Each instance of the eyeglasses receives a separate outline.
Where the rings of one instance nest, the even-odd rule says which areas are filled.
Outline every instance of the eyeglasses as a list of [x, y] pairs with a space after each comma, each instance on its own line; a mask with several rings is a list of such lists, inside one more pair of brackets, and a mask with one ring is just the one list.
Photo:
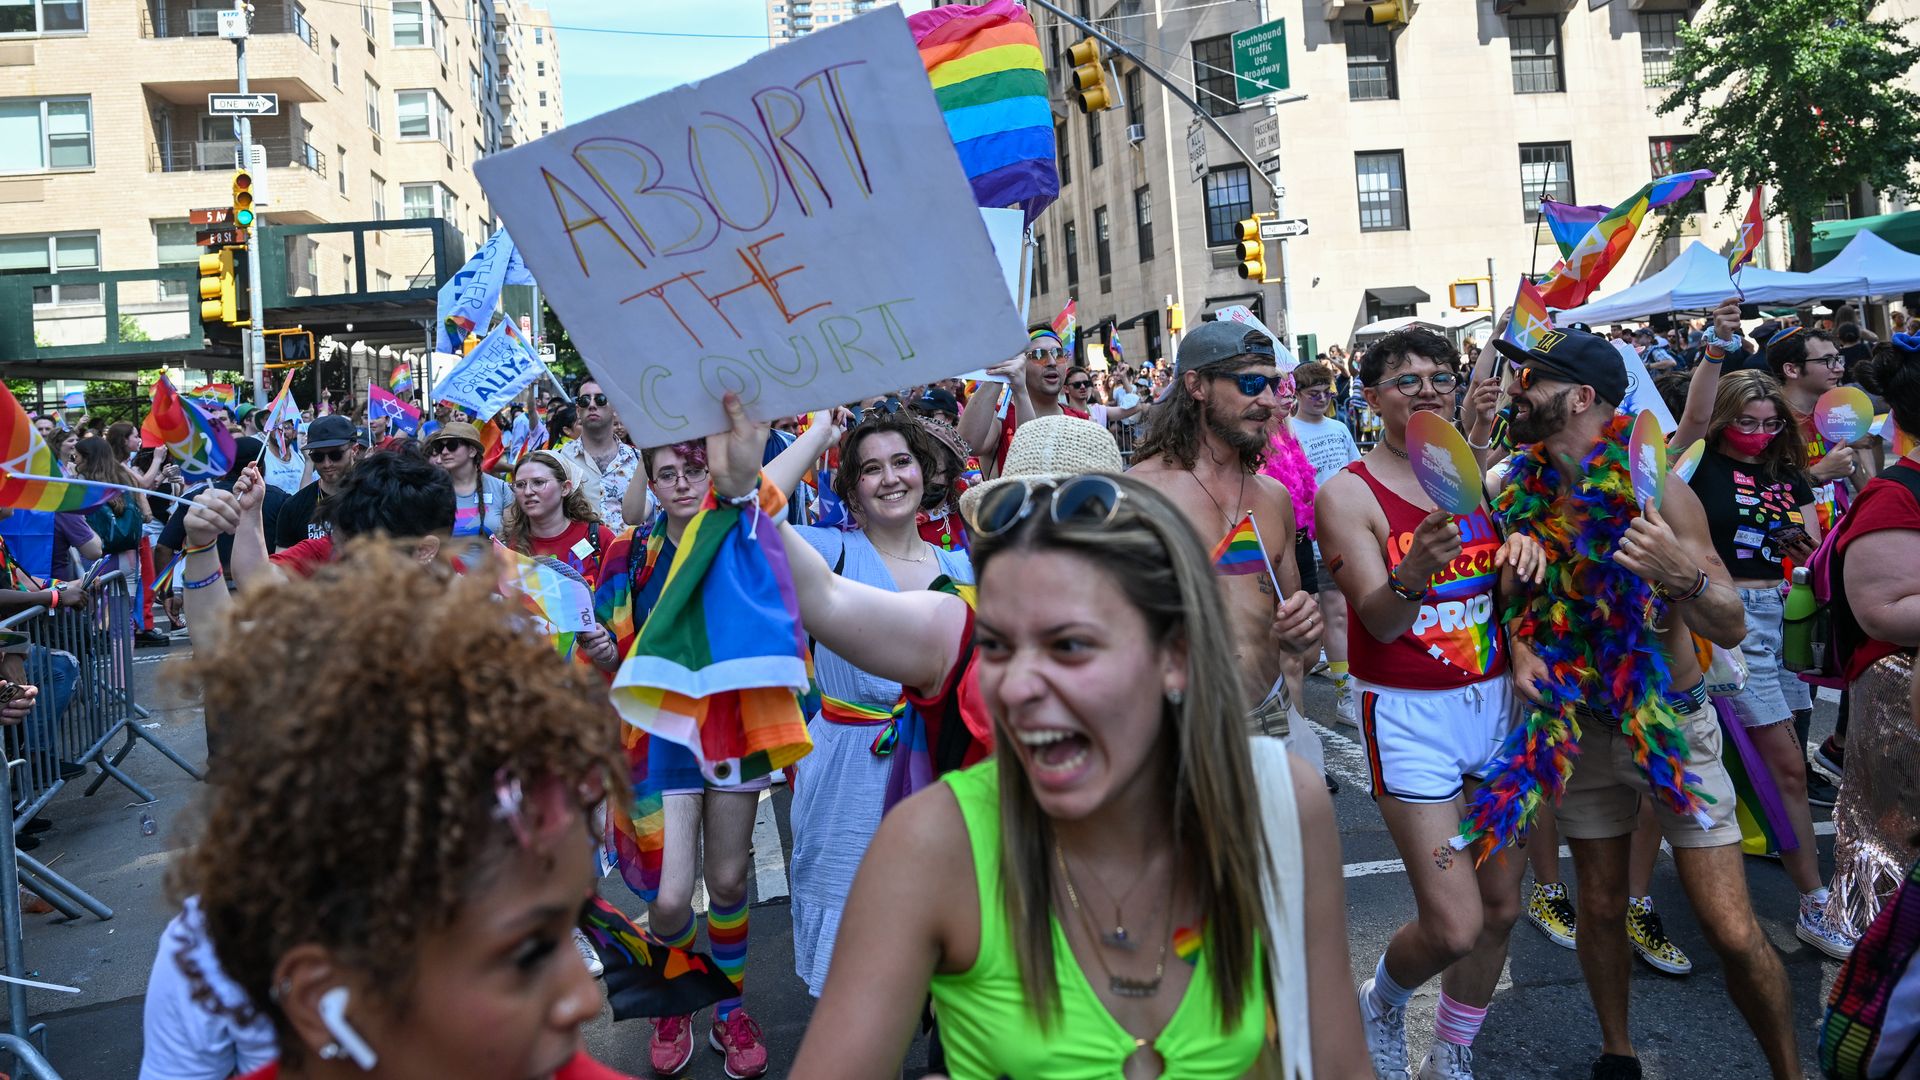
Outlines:
[[558, 484], [556, 479], [549, 477], [526, 477], [513, 480], [511, 487], [516, 492], [523, 492]]
[[1248, 397], [1258, 397], [1264, 390], [1272, 389], [1277, 396], [1281, 396], [1281, 387], [1287, 380], [1286, 376], [1249, 373], [1216, 376], [1234, 381], [1242, 394]]
[[690, 467], [682, 471], [670, 469], [661, 472], [653, 478], [653, 482], [661, 487], [670, 489], [676, 487], [683, 478], [691, 487], [704, 483], [708, 478], [709, 472], [706, 468]]
[[1111, 523], [1128, 496], [1110, 476], [1089, 474], [1070, 478], [1064, 481], [1018, 479], [1018, 484], [1011, 484], [986, 496], [974, 517], [974, 531], [977, 536], [992, 537], [1006, 533], [1041, 507], [1038, 493], [1051, 490], [1051, 495], [1045, 502], [1049, 518], [1055, 525], [1071, 521], [1103, 527]]
[[609, 402], [608, 396], [602, 392], [594, 394], [582, 394], [575, 398], [575, 406], [582, 409], [590, 407], [606, 407]]
[[1330, 390], [1322, 389], [1312, 389], [1301, 391], [1299, 396], [1309, 401], [1316, 402], [1323, 402], [1331, 399], [1333, 395]]
[[1065, 355], [1063, 350], [1058, 348], [1040, 348], [1027, 350], [1029, 358], [1037, 361], [1048, 362], [1057, 361]]
[[1391, 386], [1405, 396], [1410, 397], [1417, 396], [1421, 391], [1423, 384], [1430, 386], [1435, 393], [1443, 396], [1452, 393], [1459, 384], [1459, 378], [1452, 373], [1442, 371], [1427, 377], [1413, 374], [1406, 374], [1390, 380], [1383, 379], [1373, 385], [1377, 388]]
[[1776, 417], [1764, 421], [1745, 416], [1733, 418], [1729, 425], [1742, 433], [1751, 434], [1762, 432], [1769, 434], [1778, 434], [1786, 429], [1787, 423], [1784, 419]]
[[1070, 390], [1090, 389], [1092, 385], [1090, 381], [1080, 380], [1082, 381], [1072, 381], [1065, 384], [1066, 388]]
[[1804, 362], [1809, 366], [1817, 364], [1824, 365], [1831, 371], [1836, 373], [1845, 369], [1847, 357], [1837, 353], [1831, 356], [1820, 358], [1810, 357]]
[[308, 450], [307, 455], [314, 463], [330, 463], [344, 459], [347, 453], [346, 447], [320, 450]]

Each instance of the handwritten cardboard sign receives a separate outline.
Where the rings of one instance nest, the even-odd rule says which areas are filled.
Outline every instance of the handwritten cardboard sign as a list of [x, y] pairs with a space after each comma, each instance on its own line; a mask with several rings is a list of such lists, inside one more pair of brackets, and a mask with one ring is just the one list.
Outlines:
[[964, 372], [1013, 356], [1025, 347], [1026, 334], [901, 11], [889, 6], [766, 52], [736, 69], [621, 108], [479, 162], [474, 169], [542, 288], [639, 445], [656, 445], [725, 429], [721, 394], [735, 390], [756, 420], [789, 416]]

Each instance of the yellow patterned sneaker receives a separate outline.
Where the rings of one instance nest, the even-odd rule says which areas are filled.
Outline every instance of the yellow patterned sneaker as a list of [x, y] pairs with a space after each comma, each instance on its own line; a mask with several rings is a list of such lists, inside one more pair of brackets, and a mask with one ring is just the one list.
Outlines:
[[1527, 908], [1527, 918], [1556, 944], [1569, 949], [1576, 949], [1576, 914], [1564, 883], [1543, 884], [1535, 883]]
[[1669, 974], [1684, 975], [1691, 971], [1691, 961], [1683, 951], [1666, 936], [1661, 918], [1652, 905], [1650, 898], [1630, 898], [1627, 916], [1629, 936], [1635, 950], [1641, 959], [1656, 969]]

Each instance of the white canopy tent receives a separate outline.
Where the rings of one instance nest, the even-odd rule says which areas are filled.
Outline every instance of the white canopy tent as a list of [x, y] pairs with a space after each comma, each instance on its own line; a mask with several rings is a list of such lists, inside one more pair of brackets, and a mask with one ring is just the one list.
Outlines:
[[1668, 312], [1708, 310], [1737, 295], [1744, 295], [1745, 302], [1759, 304], [1795, 304], [1818, 298], [1865, 296], [1869, 282], [1858, 273], [1829, 272], [1832, 266], [1808, 273], [1769, 270], [1749, 265], [1742, 269], [1737, 286], [1727, 268], [1727, 258], [1695, 240], [1669, 265], [1633, 285], [1610, 296], [1556, 314], [1555, 323], [1583, 322], [1591, 324], [1647, 317]]
[[1920, 290], [1920, 256], [1897, 247], [1870, 231], [1862, 230], [1832, 259], [1823, 266], [1816, 269], [1815, 273], [1859, 276], [1866, 280], [1866, 287], [1849, 296], [1890, 296]]

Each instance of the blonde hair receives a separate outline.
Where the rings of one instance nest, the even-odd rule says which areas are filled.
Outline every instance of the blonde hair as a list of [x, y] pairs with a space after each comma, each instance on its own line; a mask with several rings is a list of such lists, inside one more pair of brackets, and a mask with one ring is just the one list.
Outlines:
[[[975, 537], [972, 555], [978, 581], [991, 561], [1011, 551], [1058, 551], [1079, 555], [1110, 577], [1116, 590], [1144, 616], [1155, 646], [1185, 645], [1189, 678], [1182, 705], [1166, 705], [1162, 739], [1174, 776], [1172, 824], [1177, 873], [1196, 888], [1207, 933], [1205, 943], [1218, 1013], [1237, 1018], [1256, 989], [1255, 943], [1265, 923], [1260, 875], [1269, 868], [1244, 718], [1247, 709], [1219, 587], [1206, 550], [1175, 504], [1154, 489], [1127, 476], [1110, 477], [1125, 494], [1120, 510], [1108, 526], [1071, 520], [1056, 525], [1044, 511], [1033, 513], [999, 537]], [[1025, 997], [1043, 1028], [1059, 1015], [1059, 998], [1051, 927], [1053, 826], [1035, 800], [1017, 754], [1001, 753], [998, 758], [1002, 841], [1002, 899]]]
[[[572, 469], [556, 453], [546, 450], [538, 450], [530, 453], [514, 467], [514, 477], [529, 464], [540, 464], [550, 469], [561, 482], [572, 485], [562, 501], [562, 508], [567, 520], [594, 523], [602, 521], [597, 509], [585, 495]], [[507, 546], [524, 554], [531, 554], [531, 520], [520, 510], [517, 496], [503, 509], [500, 539]]]
[[1753, 369], [1747, 369], [1723, 376], [1717, 388], [1708, 429], [1709, 446], [1717, 444], [1725, 430], [1741, 416], [1748, 404], [1758, 401], [1770, 402], [1785, 426], [1759, 457], [1759, 465], [1775, 474], [1804, 473], [1808, 470], [1808, 452], [1794, 413], [1786, 400], [1780, 383], [1769, 373]]

